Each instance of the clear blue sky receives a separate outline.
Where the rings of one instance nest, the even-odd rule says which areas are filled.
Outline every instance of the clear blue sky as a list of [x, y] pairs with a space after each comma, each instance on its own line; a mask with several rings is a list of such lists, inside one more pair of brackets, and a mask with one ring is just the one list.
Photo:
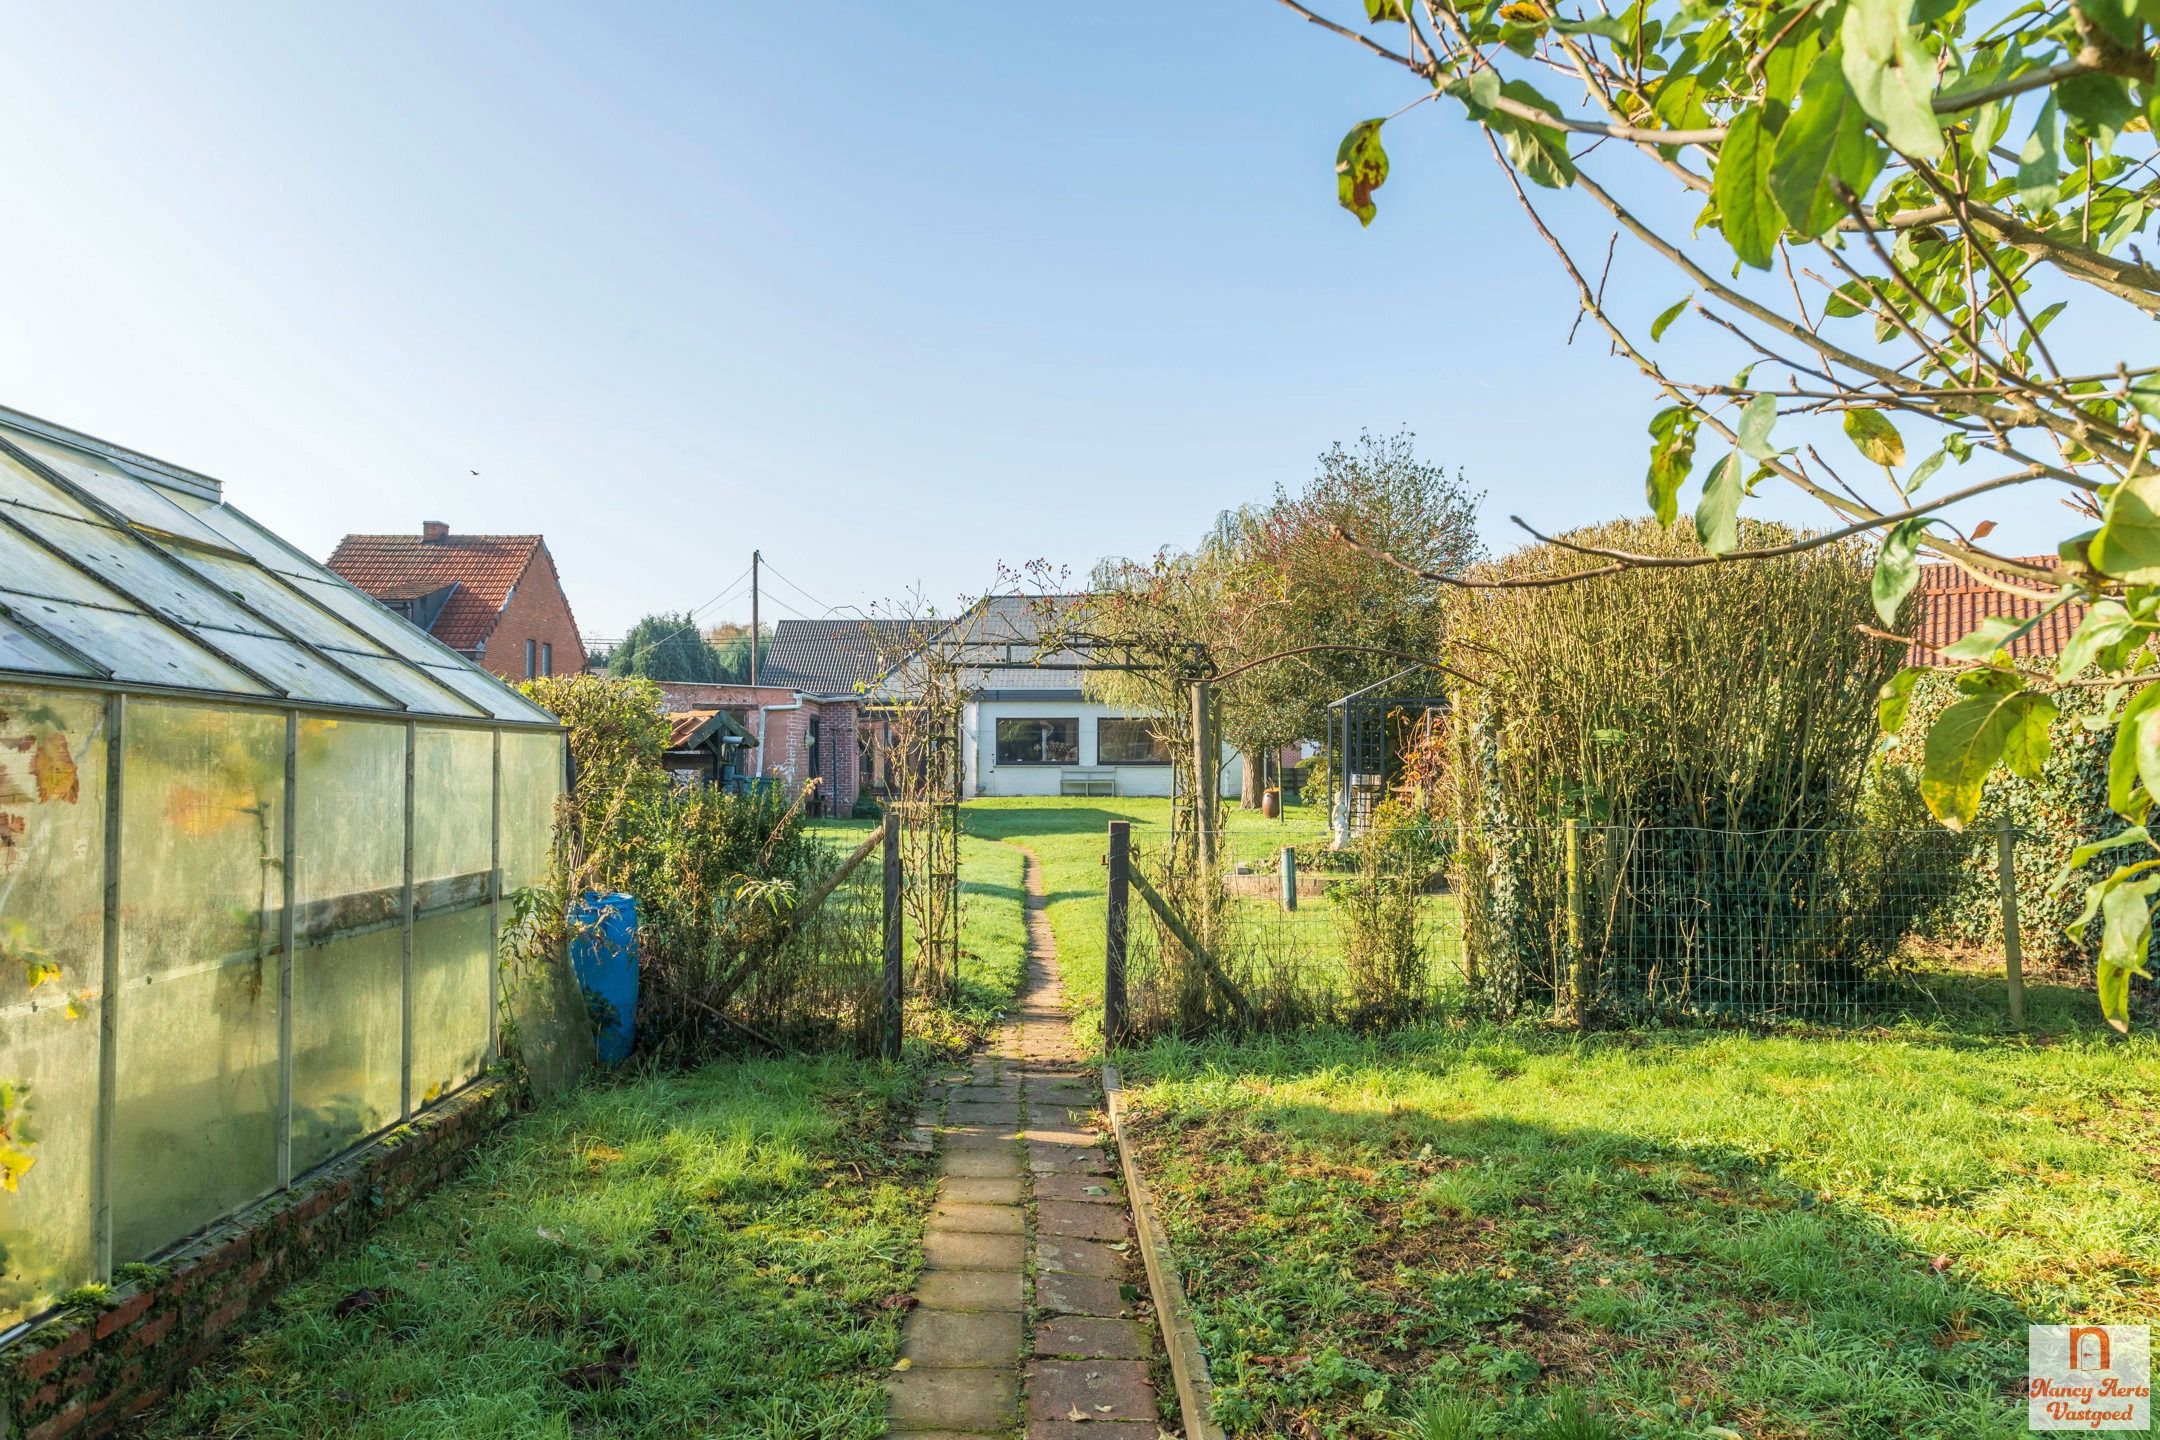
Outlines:
[[[1263, 0], [1049, 5], [520, 4], [14, 6], [0, 70], [0, 162], [11, 200], [0, 234], [0, 401], [221, 476], [234, 502], [319, 556], [344, 532], [453, 528], [546, 534], [587, 634], [616, 636], [641, 612], [699, 605], [742, 570], [754, 545], [807, 594], [777, 593], [805, 614], [923, 589], [942, 604], [1037, 556], [1073, 566], [1194, 539], [1221, 508], [1304, 480], [1329, 442], [1399, 425], [1486, 492], [1488, 538], [1509, 545], [1508, 512], [1554, 525], [1639, 509], [1650, 389], [1588, 333], [1564, 345], [1576, 306], [1457, 107], [1428, 107], [1389, 128], [1396, 174], [1368, 231], [1333, 204], [1332, 151], [1347, 125], [1408, 99], [1404, 78]], [[1613, 296], [1637, 322], [1685, 292], [1677, 277], [1622, 252]], [[1607, 234], [1568, 196], [1543, 197], [1594, 261]], [[2033, 503], [2005, 513], [2008, 540], [2062, 528]]]

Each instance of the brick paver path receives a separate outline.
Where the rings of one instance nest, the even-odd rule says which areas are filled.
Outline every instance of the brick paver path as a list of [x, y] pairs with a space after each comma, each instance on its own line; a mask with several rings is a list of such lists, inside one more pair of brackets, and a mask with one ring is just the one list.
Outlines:
[[1148, 1368], [1155, 1337], [1124, 1297], [1145, 1290], [1114, 1155], [1097, 1120], [1101, 1099], [1098, 1074], [1081, 1062], [1072, 1042], [1054, 943], [1044, 912], [1040, 864], [1029, 855], [1026, 874], [1030, 958], [1016, 1023], [1002, 1031], [992, 1051], [934, 1087], [919, 1124], [934, 1131], [940, 1160], [937, 1201], [926, 1230], [924, 1268], [903, 1333], [903, 1362], [889, 1384], [891, 1434], [918, 1440], [1024, 1433], [1028, 1440], [1155, 1440], [1160, 1432]]

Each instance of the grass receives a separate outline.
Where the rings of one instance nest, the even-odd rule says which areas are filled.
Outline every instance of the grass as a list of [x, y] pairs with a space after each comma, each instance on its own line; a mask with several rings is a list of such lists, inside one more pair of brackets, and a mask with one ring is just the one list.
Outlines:
[[592, 1087], [542, 1109], [483, 1147], [466, 1173], [281, 1295], [266, 1322], [170, 1405], [149, 1433], [157, 1436], [380, 1440], [681, 1435], [859, 1440], [884, 1434], [883, 1377], [897, 1353], [901, 1298], [913, 1281], [931, 1180], [925, 1164], [896, 1160], [885, 1142], [906, 1120], [919, 1077], [909, 1068], [801, 1058], [720, 1063], [691, 1074], [653, 1075]]
[[[1160, 1043], [1126, 1058], [1142, 1161], [1158, 1194], [1211, 1360], [1221, 1416], [1233, 1435], [1411, 1436], [1420, 1410], [1462, 1410], [1439, 1434], [1703, 1437], [1716, 1425], [1749, 1437], [2021, 1436], [2027, 1322], [2160, 1322], [2160, 1241], [2144, 1219], [2160, 1207], [2160, 1048], [2148, 1037], [2117, 1044], [2090, 1029], [2010, 1044], [1941, 1024], [1906, 1024], [1873, 1033], [1674, 1031], [1579, 1037], [1525, 1025], [1435, 1024], [1375, 1040], [1335, 1033], [1234, 1044]], [[1560, 1430], [1556, 1408], [1583, 1412]]]
[[[977, 1031], [994, 1015], [1010, 1009], [1024, 979], [1026, 943], [1024, 856], [1014, 848], [962, 832], [960, 857], [961, 919], [960, 1009]], [[850, 819], [808, 821], [808, 828], [839, 850], [852, 849], [875, 828], [876, 821]], [[875, 856], [863, 863], [875, 865]]]
[[[1581, 1036], [1542, 1025], [1443, 1020], [1378, 1038], [1333, 1031], [1233, 1042], [1161, 1041], [1123, 1055], [1141, 1162], [1157, 1192], [1214, 1371], [1220, 1417], [1234, 1436], [1702, 1440], [1723, 1431], [1756, 1439], [2021, 1436], [2027, 1323], [2069, 1320], [2160, 1324], [2160, 1240], [2146, 1219], [2160, 1208], [2160, 1046], [2149, 1033], [2118, 1042], [2098, 1027], [2089, 984], [2030, 983], [2028, 1030], [2010, 1034], [1999, 974], [1937, 962], [1877, 1026], [1654, 1029]], [[1100, 1003], [1103, 823], [1125, 817], [1146, 845], [1168, 821], [1162, 801], [972, 801], [962, 812], [968, 834], [1028, 846], [1044, 860], [1051, 917], [1076, 1001]], [[1260, 854], [1319, 831], [1313, 811], [1283, 826], [1230, 810], [1234, 852]]]
[[[977, 799], [961, 806], [961, 828], [969, 835], [1027, 847], [1041, 858], [1051, 927], [1065, 971], [1065, 992], [1076, 1012], [1076, 1029], [1083, 1043], [1096, 1043], [1102, 1014], [1102, 968], [1108, 907], [1104, 893], [1104, 864], [1110, 820], [1131, 820], [1134, 849], [1161, 845], [1169, 836], [1172, 802], [1165, 799]], [[1327, 968], [1340, 964], [1334, 905], [1326, 896], [1304, 896], [1293, 913], [1286, 913], [1272, 892], [1239, 900], [1248, 939], [1260, 956], [1294, 956], [1306, 979], [1325, 983]], [[1278, 821], [1225, 800], [1225, 847], [1230, 859], [1241, 859], [1263, 874], [1272, 874], [1282, 846], [1326, 841], [1326, 810], [1318, 805], [1292, 805]], [[1438, 953], [1451, 959], [1460, 949], [1460, 920], [1453, 897], [1437, 896], [1426, 900]]]

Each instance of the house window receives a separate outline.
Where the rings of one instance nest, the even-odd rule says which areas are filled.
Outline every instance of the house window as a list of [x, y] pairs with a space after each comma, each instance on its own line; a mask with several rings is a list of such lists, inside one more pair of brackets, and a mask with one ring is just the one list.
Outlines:
[[532, 679], [536, 674], [536, 660], [537, 642], [529, 638], [525, 643], [525, 676]]
[[999, 718], [996, 723], [996, 757], [998, 765], [1055, 764], [1072, 764], [1077, 762], [1078, 718]]
[[540, 674], [544, 676], [552, 676], [552, 644], [544, 641], [540, 646]]
[[1097, 763], [1103, 765], [1169, 764], [1171, 759], [1167, 746], [1150, 730], [1149, 722], [1138, 719], [1105, 717], [1097, 721]]

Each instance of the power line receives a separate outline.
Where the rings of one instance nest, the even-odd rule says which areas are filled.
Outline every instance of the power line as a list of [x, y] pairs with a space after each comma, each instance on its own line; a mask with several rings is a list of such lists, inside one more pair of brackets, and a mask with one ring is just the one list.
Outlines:
[[[837, 607], [827, 604], [788, 577], [776, 570], [768, 561], [763, 567], [765, 571], [780, 580], [829, 617]], [[798, 611], [798, 618], [812, 618], [807, 616], [801, 616]]]

